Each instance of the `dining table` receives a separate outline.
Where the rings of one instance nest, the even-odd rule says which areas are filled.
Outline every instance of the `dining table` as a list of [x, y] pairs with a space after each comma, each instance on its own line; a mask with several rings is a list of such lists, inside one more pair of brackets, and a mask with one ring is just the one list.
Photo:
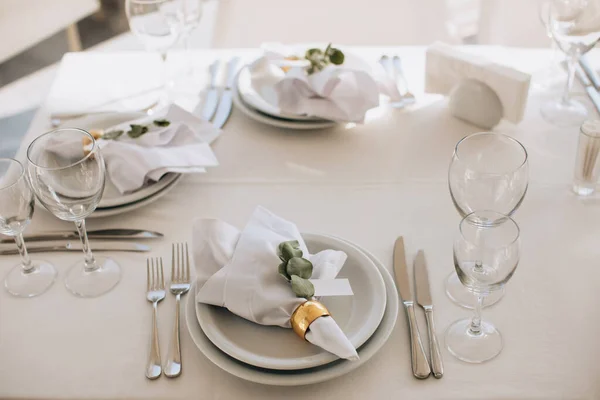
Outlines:
[[[232, 376], [209, 361], [196, 347], [182, 321], [181, 340], [184, 373], [178, 378], [149, 381], [144, 375], [150, 332], [151, 308], [145, 297], [147, 253], [116, 253], [112, 255], [122, 266], [122, 281], [110, 292], [98, 298], [77, 298], [65, 289], [63, 279], [68, 267], [83, 256], [77, 253], [51, 253], [34, 255], [52, 262], [59, 272], [57, 283], [41, 296], [29, 299], [16, 298], [0, 290], [0, 398], [31, 399], [346, 399], [600, 399], [599, 367], [600, 347], [600, 315], [594, 311], [600, 302], [600, 196], [579, 197], [571, 191], [579, 127], [561, 128], [547, 124], [540, 115], [540, 103], [559, 94], [565, 79], [544, 86], [547, 71], [555, 59], [552, 50], [493, 46], [461, 46], [464, 50], [533, 75], [524, 120], [517, 125], [504, 121], [493, 129], [520, 140], [527, 150], [530, 169], [529, 187], [523, 203], [513, 216], [521, 229], [522, 257], [501, 301], [483, 311], [483, 318], [494, 322], [504, 337], [504, 347], [499, 357], [482, 364], [467, 364], [456, 359], [444, 348], [443, 332], [455, 320], [471, 316], [471, 312], [456, 305], [445, 295], [444, 280], [454, 269], [452, 251], [460, 220], [448, 190], [447, 170], [457, 141], [482, 129], [451, 116], [447, 97], [424, 92], [425, 47], [343, 47], [374, 65], [382, 54], [401, 55], [410, 89], [418, 97], [415, 105], [397, 110], [384, 103], [368, 112], [364, 124], [340, 124], [330, 129], [307, 131], [283, 130], [251, 120], [235, 108], [220, 137], [212, 145], [220, 164], [206, 173], [185, 175], [176, 187], [151, 205], [117, 216], [88, 220], [88, 230], [115, 227], [150, 229], [164, 233], [164, 240], [152, 242], [151, 256], [162, 256], [169, 267], [172, 242], [191, 242], [192, 221], [199, 218], [219, 218], [241, 228], [258, 205], [296, 223], [302, 232], [322, 233], [345, 238], [372, 252], [391, 272], [394, 240], [403, 235], [410, 265], [419, 248], [427, 255], [438, 336], [441, 342], [445, 371], [443, 379], [415, 380], [411, 371], [408, 325], [402, 309], [393, 332], [381, 350], [361, 367], [339, 378], [308, 386], [282, 387], [257, 384]], [[210, 49], [190, 51], [200, 89], [208, 85], [208, 67], [214, 60], [238, 56], [248, 63], [260, 55], [260, 49]], [[25, 151], [30, 140], [51, 129], [48, 106], [44, 104], [38, 111], [16, 157], [25, 161]], [[74, 228], [38, 206], [27, 233]], [[159, 306], [159, 332], [165, 352], [175, 316], [174, 296], [169, 295]], [[174, 95], [173, 100], [191, 111], [203, 94], [191, 91]], [[0, 265], [4, 274], [18, 261], [18, 256], [1, 256]], [[174, 50], [167, 59], [173, 72], [186, 55]], [[104, 48], [101, 53], [117, 62], [125, 53]], [[587, 58], [600, 68], [600, 50], [592, 50]], [[574, 94], [593, 109], [580, 85]], [[422, 310], [417, 310], [421, 332], [426, 332]]]

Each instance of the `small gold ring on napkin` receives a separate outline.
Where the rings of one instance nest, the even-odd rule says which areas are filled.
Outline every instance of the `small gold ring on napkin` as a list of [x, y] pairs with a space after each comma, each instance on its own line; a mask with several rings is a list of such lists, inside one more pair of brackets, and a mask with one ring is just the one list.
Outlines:
[[306, 333], [313, 321], [322, 316], [331, 316], [325, 306], [319, 302], [310, 300], [308, 300], [296, 308], [290, 319], [292, 327], [295, 333], [302, 338], [305, 339]]

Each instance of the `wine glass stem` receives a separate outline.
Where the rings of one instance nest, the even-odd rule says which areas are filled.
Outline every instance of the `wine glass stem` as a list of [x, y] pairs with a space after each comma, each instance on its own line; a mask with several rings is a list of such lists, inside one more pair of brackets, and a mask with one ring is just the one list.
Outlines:
[[474, 313], [469, 330], [470, 333], [474, 335], [481, 335], [481, 313], [484, 299], [484, 295], [478, 294], [477, 297], [477, 301], [474, 309]]
[[87, 271], [92, 271], [98, 268], [91, 250], [88, 239], [85, 225], [85, 221], [84, 219], [77, 221], [76, 220], [75, 224], [81, 240], [83, 248], [84, 255], [85, 269]]
[[577, 60], [576, 56], [570, 54], [567, 61], [568, 69], [568, 77], [564, 93], [563, 94], [562, 101], [565, 105], [570, 103], [570, 92], [573, 84], [575, 71]]
[[24, 271], [27, 272], [31, 271], [33, 269], [33, 265], [31, 264], [31, 260], [28, 254], [22, 234], [20, 233], [14, 237], [16, 244], [18, 250], [22, 260], [22, 266]]

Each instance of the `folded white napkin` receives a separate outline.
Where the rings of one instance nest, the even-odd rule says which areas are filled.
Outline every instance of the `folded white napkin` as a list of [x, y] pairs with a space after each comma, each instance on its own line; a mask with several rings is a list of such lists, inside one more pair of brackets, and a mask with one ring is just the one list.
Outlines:
[[[115, 130], [129, 131], [131, 124], [147, 125], [150, 130], [139, 138], [131, 138], [125, 133], [116, 140], [107, 140], [99, 139], [98, 143], [105, 161], [109, 177], [118, 190], [122, 193], [133, 191], [140, 188], [149, 180], [156, 181], [167, 172], [188, 173], [196, 173], [205, 172], [205, 167], [217, 166], [218, 162], [209, 144], [222, 132], [209, 123], [204, 121], [175, 105], [171, 105], [167, 109], [150, 117], [146, 117], [124, 123], [105, 130], [106, 133]], [[152, 122], [158, 119], [165, 119], [171, 122], [168, 127], [157, 127]]]
[[[242, 232], [223, 221], [211, 219], [202, 219], [194, 222], [192, 242], [194, 258], [197, 273], [198, 291], [195, 298], [198, 302], [225, 307], [235, 314], [254, 322], [265, 325], [274, 325], [290, 328], [290, 318], [294, 310], [306, 300], [296, 297], [287, 281], [279, 275], [277, 268], [280, 262], [277, 252], [278, 245], [283, 241], [298, 240], [304, 256], [313, 263], [313, 279], [331, 279], [336, 277], [347, 257], [344, 252], [332, 250], [326, 250], [314, 255], [310, 255], [296, 226], [259, 206]], [[357, 352], [332, 317], [320, 317], [312, 323], [306, 337], [308, 341], [342, 358], [353, 360], [359, 359]]]
[[67, 53], [63, 58], [47, 99], [47, 106], [51, 114], [56, 117], [75, 115], [92, 112], [128, 112], [142, 110], [152, 105], [158, 100], [164, 76], [164, 67], [158, 54], [139, 52], [104, 53], [85, 52], [81, 53]]

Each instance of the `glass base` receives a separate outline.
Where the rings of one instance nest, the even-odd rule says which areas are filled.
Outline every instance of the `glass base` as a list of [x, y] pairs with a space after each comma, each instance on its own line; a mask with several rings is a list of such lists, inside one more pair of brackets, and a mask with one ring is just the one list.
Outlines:
[[[455, 272], [452, 272], [445, 281], [445, 287], [447, 296], [456, 304], [467, 309], [473, 309], [477, 300], [475, 295], [463, 286]], [[498, 302], [504, 296], [505, 290], [503, 286], [502, 289], [491, 292], [484, 299], [483, 307], [488, 307]]]
[[546, 121], [558, 127], [566, 127], [579, 126], [584, 122], [588, 115], [587, 108], [581, 103], [575, 100], [569, 100], [569, 102], [564, 102], [561, 100], [555, 100], [543, 104], [541, 108], [541, 114]]
[[85, 270], [85, 263], [82, 261], [72, 266], [67, 273], [65, 280], [65, 284], [68, 290], [77, 296], [86, 297], [96, 297], [108, 292], [115, 287], [120, 280], [121, 276], [121, 271], [120, 267], [113, 259], [106, 257], [95, 257], [97, 269], [90, 271]]
[[470, 331], [471, 319], [463, 319], [455, 322], [448, 327], [445, 336], [445, 343], [447, 348], [453, 356], [463, 361], [471, 363], [481, 363], [492, 359], [500, 353], [503, 347], [503, 342], [501, 334], [492, 324], [481, 321], [481, 332], [477, 334]]
[[57, 271], [53, 265], [47, 262], [38, 260], [32, 260], [33, 269], [29, 271], [25, 272], [21, 264], [14, 266], [5, 277], [4, 285], [7, 291], [11, 294], [18, 297], [33, 297], [42, 294], [51, 287], [55, 280], [57, 275]]

